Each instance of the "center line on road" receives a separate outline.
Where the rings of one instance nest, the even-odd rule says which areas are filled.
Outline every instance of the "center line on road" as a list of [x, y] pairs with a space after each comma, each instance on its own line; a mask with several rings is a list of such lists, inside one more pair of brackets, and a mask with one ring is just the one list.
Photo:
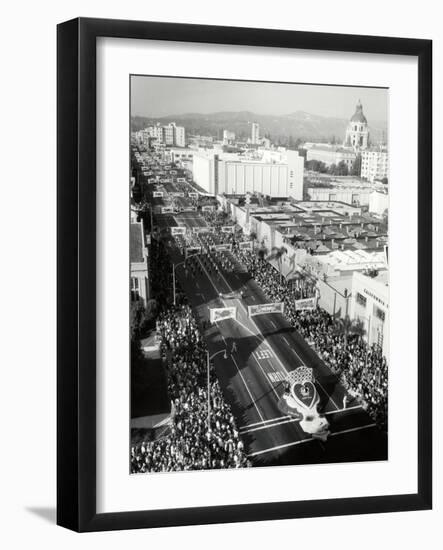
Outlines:
[[262, 421], [264, 423], [264, 419], [257, 405], [249, 388], [245, 380], [237, 363], [234, 356], [231, 353], [231, 357], [243, 382], [247, 391], [258, 414]]
[[[321, 383], [317, 379], [316, 382], [320, 386], [336, 408], [337, 409], [341, 408], [336, 404], [332, 396], [328, 394]], [[207, 271], [199, 257], [198, 260], [206, 274], [210, 282], [214, 288], [217, 294], [219, 293], [217, 288], [214, 284]], [[283, 362], [275, 352], [274, 353], [276, 358], [286, 373], [288, 374], [289, 372]], [[220, 274], [230, 292], [234, 292], [231, 287], [222, 273], [220, 271]], [[239, 303], [241, 307], [247, 315], [248, 311], [242, 300], [234, 299]], [[249, 318], [252, 325], [254, 325], [260, 335], [261, 335], [261, 331], [255, 321], [251, 318]], [[249, 329], [243, 325], [249, 332], [263, 341], [267, 340], [262, 336], [260, 337]], [[300, 361], [303, 366], [304, 363], [294, 348], [292, 348], [295, 354]], [[269, 347], [273, 349], [272, 343], [269, 343]], [[227, 306], [223, 299], [222, 302]]]

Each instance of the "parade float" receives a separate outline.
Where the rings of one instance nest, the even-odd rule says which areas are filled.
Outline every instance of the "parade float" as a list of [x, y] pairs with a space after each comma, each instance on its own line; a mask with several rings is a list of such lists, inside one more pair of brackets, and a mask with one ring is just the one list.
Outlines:
[[329, 424], [326, 418], [318, 410], [320, 402], [320, 397], [315, 385], [315, 379], [313, 373], [313, 369], [305, 366], [301, 366], [288, 373], [285, 383], [286, 385], [285, 390], [279, 402], [279, 408], [283, 413], [293, 417], [300, 422], [299, 424], [303, 431], [315, 438], [325, 441], [329, 434]]

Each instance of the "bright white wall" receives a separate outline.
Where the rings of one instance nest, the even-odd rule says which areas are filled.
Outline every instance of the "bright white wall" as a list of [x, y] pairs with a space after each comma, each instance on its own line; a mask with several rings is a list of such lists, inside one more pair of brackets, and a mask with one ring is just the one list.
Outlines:
[[[47, 548], [96, 548], [99, 543], [109, 550], [123, 547], [194, 548], [225, 549], [229, 547], [267, 548], [285, 544], [340, 549], [350, 544], [362, 549], [389, 548], [415, 549], [441, 539], [441, 491], [436, 494], [436, 510], [432, 512], [288, 521], [84, 535], [75, 535], [53, 526], [55, 498], [55, 111], [55, 23], [81, 15], [86, 16], [293, 29], [298, 30], [434, 38], [434, 98], [443, 97], [443, 35], [439, 2], [423, 0], [419, 6], [409, 0], [401, 4], [401, 18], [398, 3], [373, 0], [369, 9], [361, 13], [353, 0], [317, 0], [314, 13], [310, 4], [276, 0], [264, 10], [254, 9], [247, 3], [228, 0], [215, 12], [211, 3], [201, 0], [161, 3], [105, 0], [68, 0], [62, 3], [26, 1], [8, 4], [3, 10], [2, 49], [2, 85], [0, 89], [2, 112], [2, 194], [0, 219], [2, 239], [1, 302], [1, 335], [2, 395], [0, 401], [2, 423], [1, 484], [2, 544], [8, 548], [29, 548], [42, 540]], [[435, 408], [438, 420], [434, 431], [440, 435], [436, 442], [435, 463], [442, 464], [441, 440], [441, 403], [436, 399]], [[434, 207], [436, 232], [441, 235], [442, 217], [436, 215], [443, 206], [441, 185], [435, 187]], [[435, 343], [435, 388], [442, 388], [441, 344]], [[24, 129], [31, 125], [38, 137], [28, 149]], [[435, 103], [435, 128], [442, 123], [442, 101]], [[436, 285], [434, 297], [435, 311], [442, 308], [440, 285]], [[434, 151], [442, 151], [443, 143], [441, 133], [435, 133]], [[435, 281], [442, 279], [440, 254], [435, 262]], [[442, 164], [435, 165], [434, 181], [443, 182]], [[441, 320], [436, 318], [434, 329], [435, 335], [442, 334]], [[28, 269], [17, 271], [14, 267], [25, 260]], [[440, 468], [436, 468], [435, 480], [441, 484]]]
[[196, 153], [193, 157], [193, 163], [192, 167], [193, 173], [193, 177], [194, 181], [208, 193], [214, 193], [213, 168], [213, 159], [205, 155]]

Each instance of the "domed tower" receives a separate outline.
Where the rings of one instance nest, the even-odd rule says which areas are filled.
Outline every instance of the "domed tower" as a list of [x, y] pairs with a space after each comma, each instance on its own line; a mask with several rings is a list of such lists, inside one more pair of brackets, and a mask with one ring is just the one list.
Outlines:
[[363, 108], [360, 100], [359, 100], [356, 107], [356, 111], [349, 121], [346, 133], [344, 144], [345, 147], [352, 147], [355, 151], [367, 149], [369, 145], [369, 132], [367, 120], [363, 112]]

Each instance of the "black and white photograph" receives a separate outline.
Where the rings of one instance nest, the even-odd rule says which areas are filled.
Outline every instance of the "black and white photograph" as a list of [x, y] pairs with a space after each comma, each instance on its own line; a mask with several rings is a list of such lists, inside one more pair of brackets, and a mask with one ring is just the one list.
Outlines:
[[130, 75], [129, 197], [130, 261], [128, 278], [130, 297], [130, 470], [132, 474], [374, 461], [388, 461], [389, 311], [389, 88], [305, 83], [244, 81], [138, 75]]

